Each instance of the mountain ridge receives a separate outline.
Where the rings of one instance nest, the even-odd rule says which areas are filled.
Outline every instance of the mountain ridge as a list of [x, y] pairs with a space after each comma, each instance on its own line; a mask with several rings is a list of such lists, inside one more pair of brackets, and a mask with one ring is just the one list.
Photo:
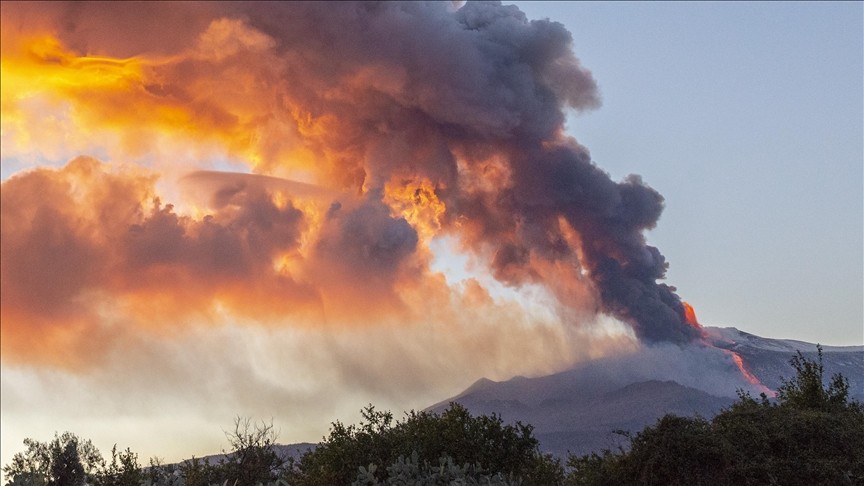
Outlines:
[[[734, 328], [704, 327], [704, 344], [689, 347], [676, 345], [648, 346], [640, 353], [612, 356], [580, 363], [560, 372], [536, 377], [515, 376], [498, 382], [482, 376], [460, 393], [427, 407], [425, 411], [442, 412], [452, 402], [460, 403], [473, 414], [497, 414], [507, 423], [518, 421], [532, 425], [542, 451], [564, 458], [568, 453], [583, 454], [625, 446], [627, 441], [620, 431], [635, 433], [669, 413], [687, 416], [699, 415], [709, 418], [735, 402], [737, 390], [756, 391], [743, 377], [728, 352], [738, 353], [747, 368], [767, 387], [775, 391], [784, 379], [791, 379], [795, 372], [789, 361], [799, 350], [807, 359], [816, 359], [818, 345], [801, 341], [760, 337]], [[850, 398], [864, 402], [864, 345], [850, 346], [822, 346], [826, 380], [839, 371], [850, 381]], [[301, 443], [275, 446], [280, 456], [297, 458], [317, 444]], [[225, 454], [215, 454], [201, 459], [214, 463]]]
[[[817, 359], [817, 344], [794, 340], [765, 338], [733, 328], [705, 327], [704, 341], [693, 346], [649, 346], [634, 354], [609, 357], [578, 364], [571, 368], [554, 374], [530, 378], [520, 376], [501, 381], [480, 378], [458, 395], [429, 406], [426, 411], [441, 412], [452, 402], [459, 403], [475, 414], [497, 414], [506, 422], [520, 421], [532, 425], [542, 450], [563, 458], [568, 453], [584, 454], [623, 445], [623, 438], [616, 436], [615, 431], [637, 432], [668, 413], [687, 416], [699, 415], [709, 418], [733, 403], [739, 389], [757, 395], [763, 385], [774, 392], [785, 379], [791, 379], [795, 372], [789, 361], [799, 350], [807, 359]], [[821, 346], [826, 380], [839, 371], [850, 381], [850, 398], [864, 402], [864, 346]], [[759, 386], [749, 383], [737, 364], [734, 355], [739, 357], [743, 366], [759, 380]]]

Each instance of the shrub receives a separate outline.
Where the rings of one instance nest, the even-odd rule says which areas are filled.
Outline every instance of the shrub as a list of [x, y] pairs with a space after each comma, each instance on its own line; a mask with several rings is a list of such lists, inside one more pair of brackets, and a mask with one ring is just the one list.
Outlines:
[[537, 439], [532, 436], [532, 426], [520, 424], [505, 425], [498, 416], [473, 416], [459, 404], [451, 403], [449, 408], [440, 414], [411, 411], [403, 421], [394, 422], [392, 413], [376, 411], [371, 405], [362, 411], [363, 421], [358, 425], [345, 426], [339, 422], [334, 423], [329, 436], [315, 450], [304, 455], [289, 476], [289, 483], [300, 485], [348, 484], [358, 480], [388, 484], [394, 471], [404, 471], [416, 466], [418, 474], [431, 475], [436, 468], [428, 464], [440, 464], [443, 457], [445, 469], [450, 466], [465, 468], [468, 476], [509, 477], [519, 478], [524, 484], [557, 484], [563, 480], [563, 469], [559, 461], [539, 452]]
[[823, 381], [822, 352], [820, 346], [817, 361], [805, 359], [800, 353], [790, 361], [797, 375], [781, 385], [776, 402], [769, 401], [764, 394], [757, 400], [740, 391], [738, 401], [711, 420], [667, 415], [632, 438], [629, 451], [622, 450], [569, 458], [567, 483], [574, 485], [639, 484], [693, 484], [735, 484], [836, 485], [864, 483], [864, 411], [860, 403], [848, 401], [848, 382], [840, 375], [834, 375], [826, 388]]

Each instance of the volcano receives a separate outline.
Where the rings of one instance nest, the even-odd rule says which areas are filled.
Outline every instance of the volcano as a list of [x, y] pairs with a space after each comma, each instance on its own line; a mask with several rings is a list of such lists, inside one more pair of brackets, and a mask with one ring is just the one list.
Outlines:
[[[518, 421], [533, 425], [542, 450], [563, 458], [570, 452], [578, 455], [626, 444], [626, 439], [616, 431], [638, 432], [667, 413], [685, 416], [700, 415], [708, 419], [735, 401], [738, 389], [756, 395], [763, 389], [775, 390], [796, 373], [788, 361], [800, 351], [807, 359], [817, 359], [817, 348], [815, 344], [791, 340], [764, 338], [732, 328], [704, 327], [705, 346], [682, 346], [672, 345], [650, 346], [630, 355], [610, 357], [581, 364], [571, 369], [547, 376], [529, 378], [518, 376], [502, 382], [481, 379], [456, 396], [429, 407], [428, 411], [441, 412], [452, 402], [458, 402], [475, 414], [498, 414], [507, 423]], [[864, 402], [864, 346], [822, 346], [825, 380], [839, 372], [849, 380], [851, 398]], [[744, 369], [757, 379], [758, 387], [740, 372]], [[745, 368], [734, 362], [737, 355]]]

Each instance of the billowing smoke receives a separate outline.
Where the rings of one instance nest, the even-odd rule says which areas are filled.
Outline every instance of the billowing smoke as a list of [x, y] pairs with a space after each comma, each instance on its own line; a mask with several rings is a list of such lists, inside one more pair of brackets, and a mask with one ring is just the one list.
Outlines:
[[[583, 110], [598, 106], [596, 83], [573, 55], [570, 35], [559, 23], [528, 20], [514, 7], [472, 2], [453, 14], [438, 4], [408, 3], [361, 3], [332, 8], [317, 4], [300, 7], [262, 6], [249, 11], [250, 24], [275, 39], [280, 59], [299, 59], [286, 73], [294, 106], [303, 106], [312, 120], [333, 120], [336, 129], [313, 140], [330, 139], [320, 150], [327, 159], [345, 160], [349, 170], [359, 163], [357, 184], [373, 198], [394, 178], [427, 178], [446, 207], [443, 231], [456, 231], [471, 248], [488, 248], [494, 272], [511, 285], [533, 280], [556, 280], [540, 268], [548, 262], [562, 262], [578, 269], [597, 291], [601, 308], [633, 325], [639, 336], [647, 340], [682, 342], [697, 336], [684, 321], [683, 309], [674, 289], [656, 281], [663, 278], [667, 264], [658, 250], [646, 244], [643, 232], [656, 224], [662, 210], [662, 197], [634, 175], [617, 184], [591, 162], [588, 151], [563, 134], [564, 108]], [[509, 176], [503, 185], [485, 189], [473, 182], [492, 160]], [[570, 228], [576, 233], [575, 241], [564, 236]]]
[[[694, 375], [687, 363], [715, 363], [726, 355], [706, 347], [678, 346], [701, 336], [696, 322], [689, 326], [675, 288], [662, 284], [667, 262], [643, 236], [659, 219], [664, 199], [635, 175], [617, 183], [593, 163], [587, 149], [565, 133], [565, 112], [599, 107], [597, 83], [574, 55], [570, 34], [557, 22], [527, 19], [517, 8], [494, 2], [469, 2], [457, 9], [448, 2], [228, 2], [48, 3], [12, 2], [0, 9], [3, 175], [0, 197], [0, 326], [2, 357], [3, 454], [10, 454], [24, 436], [49, 436], [55, 428], [99, 432], [109, 445], [150, 443], [141, 457], [175, 448], [170, 459], [219, 450], [222, 428], [239, 412], [290, 424], [283, 441], [318, 440], [333, 418], [347, 420], [366, 402], [393, 409], [420, 408], [457, 393], [476, 379], [549, 374], [595, 358], [633, 354], [636, 362], [654, 362], [654, 355], [681, 356], [663, 376]], [[697, 381], [727, 391], [735, 386], [727, 365], [719, 379]]]
[[[77, 322], [105, 317], [95, 303], [111, 294], [136, 312], [209, 314], [225, 306], [240, 315], [255, 317], [275, 315], [350, 316], [350, 310], [404, 312], [407, 292], [419, 292], [430, 277], [428, 243], [435, 236], [453, 236], [464, 250], [484, 261], [498, 281], [517, 288], [530, 284], [546, 287], [563, 310], [590, 307], [629, 323], [642, 340], [684, 343], [699, 336], [687, 323], [676, 289], [661, 283], [667, 264], [659, 250], [646, 244], [644, 232], [654, 227], [663, 209], [663, 198], [635, 175], [616, 183], [591, 161], [588, 150], [564, 133], [565, 109], [586, 110], [599, 106], [596, 82], [573, 54], [571, 36], [560, 23], [527, 19], [517, 8], [493, 2], [470, 2], [456, 11], [442, 2], [243, 3], [137, 5], [134, 16], [126, 5], [92, 4], [7, 5], [3, 11], [4, 78], [36, 80], [13, 100], [4, 87], [4, 111], [9, 113], [4, 150], [38, 150], [39, 130], [25, 95], [34, 92], [67, 107], [78, 134], [108, 140], [110, 154], [168, 153], [192, 139], [200, 146], [219, 146], [260, 175], [304, 177], [314, 185], [247, 175], [196, 173], [186, 182], [210, 195], [202, 214], [182, 214], [156, 192], [153, 174], [172, 164], [163, 160], [135, 175], [115, 173], [90, 159], [78, 159], [59, 171], [36, 170], [3, 182], [2, 281], [4, 332], [9, 333], [14, 321], [51, 324], [60, 315]], [[41, 68], [55, 76], [26, 77]]]

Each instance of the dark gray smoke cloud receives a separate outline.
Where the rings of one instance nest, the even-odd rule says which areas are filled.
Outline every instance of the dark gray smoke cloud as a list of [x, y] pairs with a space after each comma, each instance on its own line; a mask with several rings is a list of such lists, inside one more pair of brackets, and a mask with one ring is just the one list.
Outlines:
[[332, 208], [329, 212], [316, 248], [317, 257], [339, 268], [338, 277], [359, 286], [374, 286], [381, 283], [391, 283], [404, 260], [415, 252], [418, 241], [418, 234], [404, 218], [391, 217], [389, 207], [373, 199], [352, 210]]
[[[313, 61], [314, 81], [339, 92], [343, 74], [368, 66], [382, 66], [400, 79], [397, 91], [369, 83], [359, 105], [336, 106], [312, 94], [314, 105], [337, 113], [366, 151], [366, 179], [374, 187], [393, 173], [423, 174], [439, 184], [438, 194], [448, 206], [448, 221], [465, 220], [481, 228], [479, 242], [499, 247], [492, 262], [496, 276], [512, 285], [537, 279], [530, 258], [567, 261], [584, 266], [599, 293], [604, 310], [632, 324], [643, 340], [683, 342], [697, 337], [697, 332], [684, 321], [683, 309], [673, 287], [658, 283], [668, 266], [659, 250], [646, 244], [643, 232], [655, 226], [663, 209], [663, 197], [634, 176], [617, 183], [591, 162], [587, 150], [562, 135], [565, 108], [586, 109], [599, 106], [596, 83], [573, 55], [570, 35], [561, 24], [544, 20], [528, 21], [516, 7], [490, 2], [471, 2], [453, 15], [434, 3], [374, 3], [264, 7], [267, 13], [251, 13], [252, 24], [277, 39], [286, 50]], [[511, 175], [509, 187], [501, 187], [493, 194], [461, 188], [454, 153], [460, 153], [464, 161], [495, 154], [502, 157]], [[578, 261], [559, 228], [558, 217], [563, 217], [581, 237], [581, 256]]]
[[[290, 57], [304, 59], [306, 72], [291, 81], [291, 89], [307, 90], [306, 105], [339, 117], [352, 146], [363, 147], [365, 182], [373, 191], [395, 174], [420, 174], [436, 182], [438, 196], [447, 204], [449, 224], [461, 221], [481, 228], [478, 244], [490, 244], [498, 248], [491, 263], [497, 277], [513, 285], [539, 278], [531, 259], [565, 261], [584, 267], [597, 289], [604, 310], [632, 324], [639, 336], [645, 340], [683, 342], [695, 338], [699, 333], [685, 322], [682, 306], [674, 288], [657, 282], [664, 277], [667, 264], [659, 250], [646, 244], [643, 232], [655, 226], [663, 209], [663, 197], [635, 175], [616, 183], [592, 162], [587, 150], [563, 135], [564, 109], [586, 110], [599, 105], [596, 83], [574, 56], [570, 34], [561, 24], [545, 20], [530, 21], [515, 7], [492, 2], [470, 2], [454, 14], [435, 3], [386, 3], [267, 5], [247, 10], [252, 24], [274, 38]], [[456, 163], [457, 155], [468, 164], [495, 155], [505, 162], [510, 184], [491, 192], [466, 189]], [[560, 231], [560, 216], [580, 235], [581, 259]], [[345, 83], [370, 66], [374, 69], [367, 82], [355, 88]], [[333, 103], [321, 93], [345, 93], [345, 101]], [[400, 237], [392, 249], [402, 251], [414, 240]], [[402, 234], [391, 224], [383, 234]], [[383, 245], [373, 248], [387, 253]]]
[[[196, 101], [190, 105], [214, 130], [239, 119], [229, 109], [235, 97], [190, 93], [189, 80], [217, 78], [227, 72], [245, 72], [256, 78], [255, 88], [244, 93], [262, 113], [240, 129], [267, 134], [265, 144], [299, 146], [317, 157], [320, 182], [366, 195], [360, 207], [331, 210], [315, 254], [346, 262], [338, 268], [365, 280], [390, 280], [418, 247], [418, 234], [405, 219], [390, 215], [384, 201], [387, 185], [396, 180], [427, 180], [446, 207], [441, 230], [458, 236], [465, 246], [489, 255], [494, 275], [505, 283], [517, 286], [527, 282], [551, 284], [555, 277], [541, 267], [545, 264], [566, 265], [581, 271], [597, 292], [602, 310], [630, 323], [643, 340], [685, 342], [699, 336], [685, 321], [683, 308], [674, 288], [661, 283], [668, 265], [659, 250], [646, 244], [644, 232], [658, 223], [664, 198], [635, 175], [617, 183], [591, 161], [588, 150], [564, 134], [565, 109], [588, 110], [600, 106], [596, 82], [574, 55], [571, 35], [559, 22], [529, 19], [516, 7], [493, 2], [469, 2], [455, 13], [443, 2], [209, 3], [197, 12], [188, 37], [172, 33], [173, 42], [196, 42], [208, 18], [230, 34], [226, 39], [211, 35], [188, 60], [155, 67], [161, 81], [157, 89], [148, 89], [147, 96]], [[111, 41], [135, 31], [152, 52], [171, 52], [170, 46], [149, 34], [142, 24], [176, 25], [191, 12], [188, 4], [164, 4], [140, 18], [111, 13], [128, 7], [123, 4], [51, 6], [67, 45], [89, 52], [110, 51]], [[276, 248], [270, 237], [291, 245], [296, 216], [249, 201], [231, 223], [248, 229], [246, 241], [231, 240], [202, 224], [199, 238], [211, 243], [216, 254], [238, 254], [232, 245], [261, 246], [268, 255]], [[245, 186], [219, 188], [215, 202], [227, 205]], [[149, 52], [127, 39], [120, 44], [125, 55]], [[257, 165], [258, 171], [275, 171], [282, 162], [276, 157]], [[130, 238], [142, 241], [159, 228], [140, 227]], [[222, 43], [211, 58], [201, 58], [215, 39]], [[181, 244], [166, 246], [162, 258], [172, 258], [168, 247], [196, 253]], [[283, 221], [271, 230], [267, 218]], [[118, 23], [97, 22], [101, 18], [119, 18]], [[238, 260], [238, 272], [249, 265]]]

